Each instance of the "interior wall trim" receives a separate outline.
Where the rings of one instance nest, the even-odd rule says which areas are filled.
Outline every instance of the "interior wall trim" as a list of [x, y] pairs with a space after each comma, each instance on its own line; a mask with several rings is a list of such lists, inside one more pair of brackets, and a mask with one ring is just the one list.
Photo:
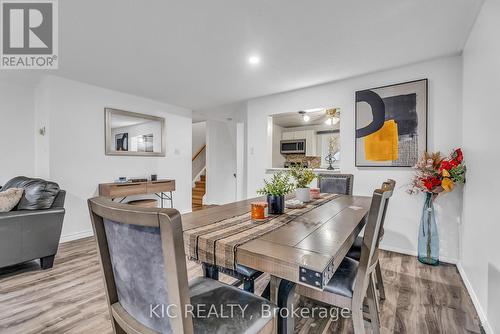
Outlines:
[[488, 321], [487, 316], [483, 309], [475, 292], [469, 280], [461, 263], [457, 262], [457, 268], [459, 273], [469, 294], [480, 319], [481, 324], [486, 334], [495, 334], [491, 326]]

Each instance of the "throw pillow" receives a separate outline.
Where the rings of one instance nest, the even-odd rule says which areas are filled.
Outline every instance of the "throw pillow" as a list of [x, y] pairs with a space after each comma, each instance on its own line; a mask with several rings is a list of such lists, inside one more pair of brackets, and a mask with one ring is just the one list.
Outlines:
[[23, 189], [19, 188], [10, 188], [5, 191], [1, 191], [0, 194], [0, 212], [8, 212], [12, 210], [19, 202], [23, 194]]

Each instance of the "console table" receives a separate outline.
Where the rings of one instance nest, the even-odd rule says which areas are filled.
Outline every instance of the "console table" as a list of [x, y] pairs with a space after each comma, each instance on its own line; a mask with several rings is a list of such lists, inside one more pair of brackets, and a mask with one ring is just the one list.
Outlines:
[[109, 183], [105, 183], [99, 184], [99, 195], [112, 198], [112, 199], [121, 198], [118, 202], [123, 202], [128, 196], [135, 195], [154, 194], [160, 199], [162, 209], [164, 200], [169, 200], [171, 208], [173, 208], [173, 197], [172, 192], [175, 191], [175, 180], [163, 179], [163, 180], [139, 182]]

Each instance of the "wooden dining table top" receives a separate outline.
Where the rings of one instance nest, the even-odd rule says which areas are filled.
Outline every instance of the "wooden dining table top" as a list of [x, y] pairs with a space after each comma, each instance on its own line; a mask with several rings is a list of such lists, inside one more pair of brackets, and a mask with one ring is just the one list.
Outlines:
[[[236, 262], [240, 264], [292, 282], [322, 289], [331, 278], [352, 245], [355, 239], [364, 226], [366, 217], [371, 203], [371, 197], [359, 196], [339, 195], [328, 202], [304, 214], [297, 217], [285, 225], [271, 232], [238, 246], [236, 252]], [[250, 211], [252, 202], [265, 200], [265, 196], [213, 207], [182, 215], [183, 231], [215, 223]]]

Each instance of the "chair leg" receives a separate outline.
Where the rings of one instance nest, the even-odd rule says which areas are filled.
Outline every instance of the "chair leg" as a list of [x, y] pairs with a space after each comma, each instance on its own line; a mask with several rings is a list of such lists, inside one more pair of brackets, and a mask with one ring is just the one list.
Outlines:
[[41, 267], [43, 270], [52, 268], [53, 266], [55, 255], [51, 255], [51, 256], [44, 257], [40, 259], [40, 261]]
[[[277, 305], [279, 309], [286, 308], [291, 311], [293, 308], [293, 303], [295, 288], [295, 283], [282, 279], [279, 285], [277, 301]], [[279, 313], [278, 318], [278, 333], [287, 334], [294, 334], [294, 317], [290, 314], [286, 318], [281, 316], [281, 313]]]
[[364, 321], [363, 316], [363, 312], [361, 308], [362, 307], [358, 305], [358, 307], [354, 306], [351, 312], [352, 313], [352, 317], [354, 332], [354, 334], [365, 334]]
[[375, 268], [375, 272], [377, 281], [377, 287], [379, 295], [381, 300], [385, 300], [386, 299], [385, 292], [385, 288], [383, 282], [382, 274], [381, 269], [380, 262], [379, 260]]
[[202, 266], [203, 273], [204, 277], [209, 278], [216, 280], [220, 279], [219, 278], [219, 272], [216, 266], [211, 265], [209, 264], [203, 263]]
[[378, 304], [376, 292], [375, 283], [373, 276], [371, 276], [367, 291], [367, 297], [368, 305], [370, 316], [372, 330], [374, 334], [380, 334], [380, 322]]
[[254, 293], [254, 280], [245, 280], [243, 284], [243, 289], [248, 292], [253, 293]]

